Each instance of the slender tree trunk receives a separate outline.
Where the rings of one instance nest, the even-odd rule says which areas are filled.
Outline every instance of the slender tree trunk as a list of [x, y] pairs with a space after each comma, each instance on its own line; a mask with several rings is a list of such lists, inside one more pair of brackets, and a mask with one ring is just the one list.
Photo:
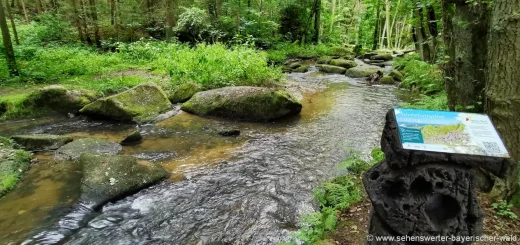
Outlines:
[[77, 29], [78, 33], [78, 37], [79, 39], [82, 43], [85, 42], [85, 38], [84, 33], [82, 29], [82, 25], [80, 21], [79, 13], [77, 8], [77, 4], [76, 0], [71, 0], [71, 4], [73, 12], [73, 22]]
[[430, 4], [427, 8], [427, 15], [428, 27], [430, 34], [432, 37], [430, 50], [431, 50], [430, 60], [432, 63], [436, 60], [437, 46], [438, 46], [437, 41], [438, 34], [437, 20], [434, 7]]
[[373, 43], [372, 50], [376, 50], [379, 42], [379, 35], [378, 31], [379, 29], [379, 25], [380, 7], [379, 0], [375, 3], [377, 4], [376, 11], [376, 24], [374, 30], [374, 34], [373, 39], [374, 39]]
[[12, 28], [12, 29], [16, 44], [18, 45], [20, 44], [16, 27], [10, 5], [9, 4], [9, 0], [6, 0], [6, 8], [8, 17], [9, 17]]
[[380, 47], [381, 50], [384, 46], [385, 40], [385, 36], [386, 34], [386, 39], [387, 45], [388, 47], [389, 41], [389, 34], [388, 36], [389, 30], [390, 13], [391, 1], [389, 0], [385, 0], [385, 22], [382, 35], [381, 34]]
[[24, 0], [19, 0], [23, 11], [26, 24], [29, 24], [30, 23], [29, 19], [25, 5]]
[[111, 25], [114, 26], [115, 24], [115, 13], [116, 15], [115, 10], [116, 6], [114, 5], [116, 5], [115, 0], [109, 0], [110, 4], [110, 9]]
[[167, 14], [167, 24], [168, 22], [166, 33], [167, 41], [170, 41], [173, 36], [173, 29], [175, 26], [176, 25], [175, 16], [176, 9], [175, 8], [176, 4], [175, 0], [166, 0], [167, 2], [167, 10], [166, 8]]
[[87, 0], [79, 0], [80, 6], [82, 13], [80, 20], [82, 20], [83, 27], [85, 39], [87, 44], [90, 45], [92, 45], [93, 44], [92, 39], [89, 32], [88, 25], [88, 21], [89, 17], [86, 5], [87, 4], [83, 2]]
[[321, 0], [317, 0], [317, 2], [315, 12], [315, 19], [314, 24], [315, 32], [314, 41], [317, 45], [320, 41], [320, 34], [321, 16]]
[[331, 5], [332, 5], [331, 8], [330, 27], [330, 32], [328, 32], [332, 34], [333, 30], [335, 16], [336, 4], [336, 0], [332, 0]]
[[18, 70], [15, 57], [8, 26], [7, 23], [4, 9], [3, 4], [4, 4], [1, 0], [0, 3], [0, 29], [1, 29], [6, 58], [10, 76], [18, 76]]
[[425, 31], [423, 18], [423, 7], [419, 7], [415, 9], [416, 16], [418, 21], [416, 21], [415, 31], [417, 38], [417, 40], [421, 48], [420, 47], [421, 52], [422, 60], [427, 62], [431, 62], [430, 55], [430, 49], [427, 40], [428, 38]]
[[35, 1], [36, 5], [37, 14], [41, 14], [43, 11], [43, 7], [41, 1], [42, 0], [37, 0]]
[[446, 47], [446, 54], [449, 58], [448, 62], [445, 66], [445, 73], [447, 77], [445, 84], [448, 97], [448, 105], [451, 110], [481, 112], [483, 108], [485, 80], [486, 56], [481, 54], [487, 54], [487, 38], [489, 26], [489, 12], [485, 6], [468, 4], [465, 1], [454, 4], [449, 1], [444, 4], [443, 15], [444, 27], [443, 36]]
[[421, 55], [422, 57], [422, 44], [421, 46], [420, 41], [418, 33], [415, 26], [413, 26], [412, 29], [412, 36], [415, 47], [415, 51]]
[[520, 159], [520, 56], [518, 52], [520, 49], [520, 20], [517, 15], [520, 11], [520, 1], [516, 0], [494, 0], [490, 24], [489, 41], [489, 46], [486, 87], [486, 99], [485, 108], [487, 113], [491, 118], [496, 128], [499, 132], [511, 156], [515, 163], [512, 167], [506, 180], [506, 190], [503, 190], [509, 198], [514, 193], [513, 204], [520, 205], [520, 193], [517, 180], [518, 176], [518, 164]]
[[90, 14], [92, 22], [94, 29], [94, 33], [95, 43], [99, 50], [102, 50], [101, 39], [99, 31], [99, 27], [98, 22], [97, 12], [96, 1], [94, 0], [89, 0], [90, 6]]
[[[216, 0], [215, 6], [216, 5], [215, 9], [215, 13], [217, 18], [221, 16], [222, 16], [222, 4], [223, 0]], [[260, 7], [260, 11], [262, 11], [262, 7]], [[175, 3], [175, 8], [177, 7]]]

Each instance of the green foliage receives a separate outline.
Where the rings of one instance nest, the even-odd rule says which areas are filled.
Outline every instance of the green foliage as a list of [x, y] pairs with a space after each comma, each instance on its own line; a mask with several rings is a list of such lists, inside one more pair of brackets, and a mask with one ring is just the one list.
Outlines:
[[58, 15], [47, 13], [46, 13], [33, 17], [34, 22], [30, 25], [18, 25], [18, 33], [21, 38], [22, 45], [32, 45], [37, 46], [62, 44], [73, 43], [77, 42], [77, 34], [70, 23]]
[[497, 215], [511, 219], [517, 219], [518, 217], [515, 212], [514, 212], [510, 209], [514, 206], [512, 204], [508, 204], [505, 200], [501, 200], [497, 203], [493, 203], [492, 205]]
[[348, 169], [353, 173], [359, 175], [371, 168], [374, 164], [378, 163], [383, 160], [385, 156], [383, 152], [378, 148], [376, 148], [371, 151], [371, 158], [369, 162], [362, 159], [360, 152], [353, 150], [349, 150], [349, 158], [341, 162], [338, 167], [340, 169]]
[[253, 37], [255, 42], [256, 43], [263, 47], [270, 47], [276, 43], [279, 39], [278, 35], [273, 35], [277, 30], [279, 26], [276, 22], [269, 20], [268, 16], [264, 15], [260, 12], [249, 8], [243, 18], [241, 18], [241, 23], [239, 29], [241, 35], [249, 35]]
[[299, 232], [295, 234], [295, 238], [296, 238], [303, 242], [303, 244], [311, 244], [316, 241], [320, 239], [324, 235], [326, 231], [332, 231], [336, 226], [336, 219], [337, 211], [332, 208], [324, 208], [319, 212], [315, 212], [304, 215], [301, 220], [299, 224], [300, 228]]
[[393, 61], [397, 68], [401, 69], [404, 74], [404, 78], [401, 84], [402, 87], [418, 91], [425, 94], [433, 94], [438, 93], [444, 90], [444, 79], [443, 74], [441, 70], [438, 65], [434, 65], [418, 60], [417, 53], [412, 55], [408, 55], [402, 58], [397, 58]]
[[206, 11], [196, 7], [192, 7], [190, 8], [185, 8], [183, 13], [179, 17], [177, 24], [173, 29], [180, 41], [195, 43], [195, 42], [210, 41], [215, 42], [225, 34], [216, 29], [211, 25], [210, 19]]
[[11, 139], [0, 136], [0, 147], [11, 147], [13, 145], [13, 141]]
[[380, 162], [385, 158], [385, 154], [384, 153], [380, 148], [376, 148], [371, 151], [371, 158], [372, 156], [371, 163], [372, 165]]
[[442, 93], [436, 94], [431, 96], [421, 95], [419, 99], [411, 103], [402, 103], [401, 102], [400, 107], [404, 108], [417, 109], [430, 110], [434, 110], [449, 111], [449, 109], [447, 103], [447, 96], [445, 92], [440, 92]]
[[23, 150], [15, 150], [8, 148], [4, 148], [0, 147], [0, 154], [2, 157], [0, 160], [0, 197], [13, 187], [17, 183], [20, 178], [22, 173], [28, 169], [30, 163], [31, 155], [30, 153]]

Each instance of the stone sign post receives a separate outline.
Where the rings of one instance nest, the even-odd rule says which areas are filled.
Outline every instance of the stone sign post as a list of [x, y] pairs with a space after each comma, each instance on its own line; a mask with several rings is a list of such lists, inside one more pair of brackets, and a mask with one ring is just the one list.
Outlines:
[[479, 168], [498, 177], [504, 177], [510, 165], [509, 156], [488, 117], [484, 115], [463, 113], [422, 111], [395, 108], [389, 111], [386, 116], [386, 121], [381, 141], [381, 148], [386, 158], [364, 174], [363, 181], [368, 196], [372, 203], [369, 232], [369, 238], [379, 236], [408, 237], [413, 240], [386, 242], [368, 239], [366, 244], [432, 244], [432, 242], [417, 240], [423, 237], [440, 237], [434, 244], [471, 244], [471, 241], [460, 242], [457, 237], [473, 237], [482, 235], [483, 215], [478, 202], [472, 168]]

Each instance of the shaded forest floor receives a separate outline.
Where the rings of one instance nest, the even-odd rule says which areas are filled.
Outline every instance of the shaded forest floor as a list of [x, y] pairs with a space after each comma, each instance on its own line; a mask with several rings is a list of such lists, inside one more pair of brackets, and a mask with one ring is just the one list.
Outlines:
[[[351, 244], [362, 245], [366, 243], [366, 238], [368, 234], [368, 229], [371, 205], [368, 198], [364, 198], [363, 200], [342, 211], [338, 216], [338, 223], [336, 228], [328, 237], [326, 244], [332, 244], [349, 245]], [[491, 200], [484, 194], [479, 194], [480, 205], [483, 210], [485, 215], [484, 224], [484, 235], [493, 236], [516, 236], [520, 239], [520, 220], [516, 219], [512, 220], [507, 218], [498, 216], [493, 209]], [[508, 242], [504, 241], [500, 242], [496, 241], [494, 242], [477, 242], [473, 244], [489, 245], [496, 244], [520, 244], [520, 241], [514, 242]], [[514, 210], [518, 214], [520, 214], [520, 209]]]

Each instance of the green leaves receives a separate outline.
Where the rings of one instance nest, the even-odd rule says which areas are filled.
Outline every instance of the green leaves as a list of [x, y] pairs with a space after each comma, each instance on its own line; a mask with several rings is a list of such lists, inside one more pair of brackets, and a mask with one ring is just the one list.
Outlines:
[[510, 209], [514, 206], [512, 204], [508, 204], [505, 200], [500, 200], [499, 203], [493, 203], [492, 206], [497, 214], [500, 216], [505, 217], [511, 219], [516, 219], [519, 217]]

